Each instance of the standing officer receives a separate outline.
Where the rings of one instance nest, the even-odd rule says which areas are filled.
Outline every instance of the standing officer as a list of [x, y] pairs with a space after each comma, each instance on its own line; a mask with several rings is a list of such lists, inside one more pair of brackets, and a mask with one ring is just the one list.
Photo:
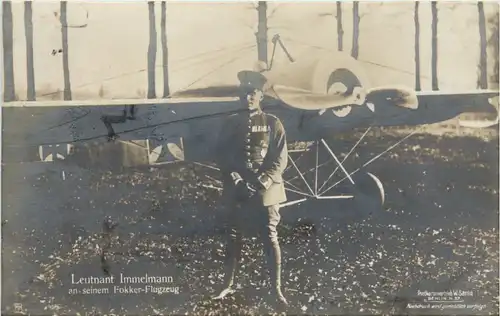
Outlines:
[[264, 96], [263, 91], [266, 80], [264, 76], [257, 72], [243, 71], [238, 74], [242, 94], [241, 99], [247, 110], [241, 114], [234, 114], [224, 121], [224, 126], [221, 133], [217, 150], [218, 156], [218, 163], [222, 172], [224, 187], [223, 199], [229, 207], [229, 219], [230, 233], [226, 251], [225, 288], [215, 299], [221, 299], [230, 294], [234, 293], [234, 283], [238, 268], [242, 247], [242, 232], [246, 229], [251, 232], [257, 232], [262, 239], [269, 269], [273, 293], [280, 304], [288, 305], [281, 289], [281, 253], [278, 240], [277, 227], [280, 221], [279, 204], [287, 200], [282, 175], [287, 165], [288, 155], [285, 131], [281, 122], [276, 116], [264, 113], [261, 108], [261, 102]]

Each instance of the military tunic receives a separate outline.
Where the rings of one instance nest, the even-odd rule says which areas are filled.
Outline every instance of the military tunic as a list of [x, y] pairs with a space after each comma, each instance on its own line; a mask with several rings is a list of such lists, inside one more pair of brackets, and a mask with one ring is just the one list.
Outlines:
[[276, 116], [261, 112], [257, 112], [251, 115], [247, 113], [232, 115], [226, 120], [219, 136], [219, 144], [217, 148], [218, 164], [223, 174], [224, 186], [224, 194], [229, 200], [234, 197], [234, 186], [230, 176], [230, 172], [238, 172], [245, 181], [252, 183], [258, 181], [268, 189], [258, 191], [258, 198], [265, 207], [285, 202], [287, 198], [284, 185], [283, 174], [288, 162], [288, 156], [285, 131], [281, 122]]

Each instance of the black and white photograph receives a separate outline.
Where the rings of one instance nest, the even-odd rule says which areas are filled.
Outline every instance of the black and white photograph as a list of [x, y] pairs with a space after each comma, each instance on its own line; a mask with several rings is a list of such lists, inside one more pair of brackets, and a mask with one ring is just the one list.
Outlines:
[[491, 1], [137, 1], [6, 1], [2, 1], [2, 32], [1, 245], [1, 315], [499, 315], [499, 3]]

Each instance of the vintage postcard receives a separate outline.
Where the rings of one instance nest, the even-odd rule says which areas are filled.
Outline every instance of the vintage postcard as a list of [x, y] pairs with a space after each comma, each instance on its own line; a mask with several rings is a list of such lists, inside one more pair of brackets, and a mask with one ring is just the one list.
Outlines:
[[499, 181], [498, 109], [499, 105], [499, 4], [494, 2], [402, 1], [397, 2], [355, 1], [238, 1], [216, 2], [166, 1], [2, 1], [2, 63], [3, 67], [1, 231], [2, 235], [2, 315], [256, 315], [282, 313], [290, 315], [497, 315], [499, 311]]

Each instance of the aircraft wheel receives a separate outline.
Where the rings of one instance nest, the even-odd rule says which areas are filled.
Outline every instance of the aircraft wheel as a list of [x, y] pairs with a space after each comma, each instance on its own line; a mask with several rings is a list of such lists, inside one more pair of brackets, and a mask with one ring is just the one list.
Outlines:
[[[306, 219], [320, 225], [322, 218], [333, 218], [339, 222], [355, 220], [361, 220], [376, 216], [382, 212], [385, 200], [385, 192], [384, 187], [380, 179], [372, 173], [366, 172], [360, 172], [351, 176], [356, 185], [353, 185], [347, 180], [330, 191], [321, 198], [317, 199], [313, 198], [308, 199], [301, 203], [286, 207], [289, 220]], [[328, 196], [342, 196], [351, 198], [335, 198], [329, 199]], [[291, 200], [300, 198], [300, 196], [295, 196], [289, 193]]]
[[346, 190], [353, 196], [352, 203], [352, 211], [356, 214], [364, 218], [367, 216], [374, 216], [383, 210], [385, 199], [385, 192], [384, 187], [379, 178], [370, 172], [360, 173], [354, 175], [353, 178], [355, 185], [349, 184], [351, 186]]

